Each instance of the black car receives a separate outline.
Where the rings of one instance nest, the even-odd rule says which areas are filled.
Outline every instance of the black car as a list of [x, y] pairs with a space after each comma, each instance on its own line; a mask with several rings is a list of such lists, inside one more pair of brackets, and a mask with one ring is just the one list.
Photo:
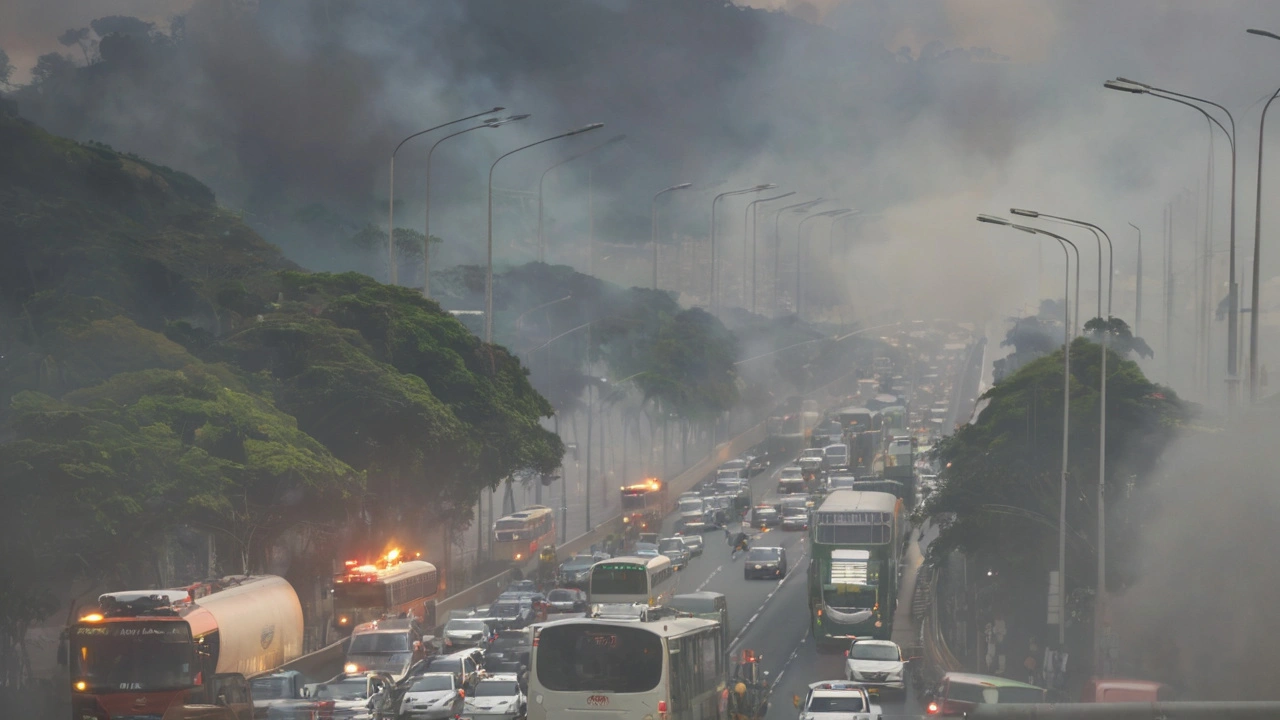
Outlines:
[[516, 673], [523, 689], [527, 683], [527, 675], [532, 647], [532, 632], [529, 628], [519, 630], [505, 630], [497, 632], [487, 648], [484, 660], [485, 671], [491, 675], [498, 673]]
[[564, 562], [560, 567], [558, 573], [557, 584], [563, 587], [569, 587], [585, 589], [589, 580], [590, 568], [598, 561], [595, 555], [587, 554], [579, 554]]
[[749, 550], [744, 561], [744, 579], [765, 578], [780, 578], [785, 577], [787, 570], [787, 562], [785, 550], [780, 547], [757, 547]]
[[751, 523], [753, 527], [762, 529], [781, 525], [782, 521], [782, 517], [777, 508], [773, 506], [757, 506], [752, 509]]
[[523, 601], [522, 597], [509, 597], [505, 594], [497, 599], [489, 608], [487, 621], [490, 627], [505, 629], [525, 627], [534, 621], [534, 614], [531, 604]]

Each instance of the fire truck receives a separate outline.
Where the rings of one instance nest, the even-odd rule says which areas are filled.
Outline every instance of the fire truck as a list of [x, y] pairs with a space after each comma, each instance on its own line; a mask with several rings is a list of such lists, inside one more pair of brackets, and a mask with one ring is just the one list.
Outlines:
[[267, 673], [303, 654], [303, 612], [296, 593], [288, 582], [277, 576], [234, 576], [174, 589], [113, 592], [100, 595], [97, 608], [70, 625], [61, 657], [69, 664], [73, 720], [112, 720], [117, 718], [162, 717], [171, 709], [177, 717], [200, 706], [217, 706], [243, 720], [253, 717], [247, 678]]
[[372, 562], [364, 563], [357, 560], [346, 560], [343, 570], [333, 577], [333, 592], [334, 616], [326, 628], [326, 645], [348, 636], [357, 625], [387, 617], [411, 616], [428, 629], [435, 626], [435, 607], [440, 587], [438, 571], [433, 564], [418, 559], [420, 552], [408, 557], [399, 549], [392, 549]]
[[623, 516], [623, 522], [627, 527], [627, 534], [633, 534], [660, 530], [661, 521], [670, 509], [668, 500], [666, 484], [657, 478], [649, 478], [645, 481], [621, 488], [621, 504]]

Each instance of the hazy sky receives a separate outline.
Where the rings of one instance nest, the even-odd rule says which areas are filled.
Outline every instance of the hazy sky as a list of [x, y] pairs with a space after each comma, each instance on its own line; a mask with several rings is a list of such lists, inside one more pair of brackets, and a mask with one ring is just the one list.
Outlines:
[[[1093, 220], [1109, 229], [1116, 242], [1116, 313], [1133, 316], [1136, 223], [1146, 231], [1144, 333], [1162, 353], [1159, 272], [1163, 205], [1185, 190], [1175, 254], [1177, 331], [1194, 329], [1193, 229], [1203, 233], [1208, 129], [1202, 116], [1169, 102], [1103, 90], [1101, 82], [1120, 75], [1215, 99], [1234, 110], [1239, 128], [1238, 270], [1251, 250], [1257, 124], [1262, 101], [1280, 85], [1280, 42], [1245, 34], [1246, 27], [1280, 28], [1280, 4], [1267, 0], [949, 0], [754, 0], [737, 12], [705, 1], [567, 0], [527, 3], [490, 0], [354, 5], [337, 1], [255, 3], [202, 0], [187, 24], [196, 41], [178, 91], [121, 86], [121, 100], [89, 118], [59, 118], [55, 130], [133, 150], [195, 173], [235, 207], [268, 197], [277, 207], [322, 199], [377, 222], [385, 205], [385, 149], [427, 121], [501, 103], [535, 119], [494, 133], [479, 131], [440, 150], [433, 230], [447, 238], [446, 261], [472, 260], [486, 168], [496, 153], [585, 122], [602, 121], [629, 140], [596, 166], [594, 193], [597, 234], [629, 243], [647, 240], [651, 192], [673, 182], [693, 181], [698, 189], [670, 199], [670, 224], [681, 236], [705, 237], [710, 199], [719, 190], [767, 182], [862, 209], [871, 217], [854, 225], [855, 246], [831, 281], [847, 284], [858, 308], [898, 307], [912, 313], [997, 317], [1057, 289], [1060, 249], [1044, 246], [1044, 281], [1035, 278], [1038, 248], [1028, 236], [977, 225], [972, 216], [1022, 206]], [[24, 74], [38, 53], [58, 49], [57, 34], [103, 14], [135, 14], [158, 22], [193, 3], [155, 0], [9, 0], [0, 11], [0, 42]], [[586, 234], [583, 168], [554, 177], [547, 219], [562, 235]], [[1225, 293], [1228, 155], [1220, 134], [1216, 141], [1213, 296]], [[588, 142], [504, 160], [499, 186], [530, 194], [543, 166]], [[1084, 253], [1084, 297], [1093, 297], [1096, 250], [1092, 236], [1071, 231]], [[420, 218], [421, 175], [405, 171], [406, 218]], [[730, 199], [723, 222], [728, 238], [738, 234], [743, 204]], [[497, 230], [506, 235], [529, 231], [529, 211]], [[1264, 281], [1279, 267], [1264, 253]], [[740, 240], [723, 248], [731, 264]], [[240, 13], [207, 12], [231, 4]]]

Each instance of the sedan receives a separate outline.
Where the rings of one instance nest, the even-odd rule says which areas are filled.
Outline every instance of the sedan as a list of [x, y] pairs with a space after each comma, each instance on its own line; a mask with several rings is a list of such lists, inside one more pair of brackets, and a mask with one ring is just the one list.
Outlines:
[[746, 556], [744, 567], [744, 579], [765, 578], [784, 578], [787, 572], [787, 562], [785, 550], [780, 547], [757, 547], [749, 550]]
[[782, 516], [775, 507], [769, 506], [759, 506], [752, 509], [752, 526], [761, 529], [778, 526], [782, 523]]
[[459, 686], [453, 673], [428, 673], [412, 679], [405, 691], [400, 708], [400, 716], [414, 720], [432, 720], [455, 717], [463, 708], [464, 694]]
[[527, 701], [515, 674], [503, 673], [486, 678], [478, 683], [471, 694], [465, 699], [462, 717], [476, 719], [512, 720], [523, 717], [527, 710]]
[[686, 547], [693, 556], [702, 556], [704, 548], [704, 538], [700, 535], [686, 535], [682, 537]]
[[573, 588], [558, 588], [550, 591], [547, 596], [547, 602], [553, 612], [586, 612], [588, 604], [586, 593], [579, 589]]

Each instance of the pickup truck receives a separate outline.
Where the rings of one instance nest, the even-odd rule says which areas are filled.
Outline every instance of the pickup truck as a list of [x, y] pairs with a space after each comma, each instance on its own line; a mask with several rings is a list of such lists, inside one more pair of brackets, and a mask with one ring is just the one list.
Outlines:
[[304, 715], [316, 702], [303, 696], [305, 678], [300, 672], [290, 670], [257, 677], [250, 681], [252, 693], [255, 720], [263, 720], [269, 718], [291, 718], [297, 715]]

